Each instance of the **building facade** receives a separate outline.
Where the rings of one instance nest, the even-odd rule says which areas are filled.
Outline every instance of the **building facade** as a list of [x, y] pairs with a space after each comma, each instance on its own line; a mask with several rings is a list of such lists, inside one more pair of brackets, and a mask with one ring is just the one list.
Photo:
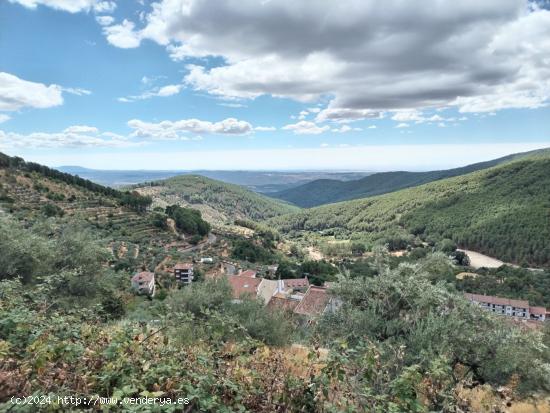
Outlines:
[[174, 274], [176, 281], [185, 284], [189, 284], [193, 281], [194, 277], [193, 272], [193, 268], [194, 268], [192, 263], [177, 263], [174, 267]]
[[153, 297], [155, 293], [155, 274], [152, 272], [144, 271], [135, 274], [132, 278], [131, 281], [132, 288], [139, 294], [144, 294]]
[[490, 311], [496, 314], [508, 316], [526, 320], [545, 321], [547, 312], [545, 308], [541, 307], [531, 307], [528, 301], [524, 300], [509, 299], [505, 298], [469, 293], [464, 293], [465, 297], [470, 301], [478, 305], [485, 310]]

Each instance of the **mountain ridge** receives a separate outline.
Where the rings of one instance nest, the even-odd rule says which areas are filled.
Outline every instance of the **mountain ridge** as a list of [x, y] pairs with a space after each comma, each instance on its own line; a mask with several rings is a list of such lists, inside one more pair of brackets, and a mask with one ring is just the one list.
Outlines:
[[269, 196], [286, 201], [303, 208], [308, 208], [326, 204], [374, 196], [420, 185], [442, 179], [458, 176], [499, 165], [519, 158], [533, 156], [539, 153], [550, 152], [549, 148], [508, 155], [500, 158], [450, 169], [421, 172], [399, 171], [394, 171], [375, 173], [360, 179], [346, 182], [327, 179], [314, 181], [289, 189], [269, 194]]
[[550, 247], [547, 241], [550, 237], [550, 151], [545, 150], [510, 158], [511, 161], [489, 168], [454, 177], [443, 179], [398, 191], [372, 197], [319, 206], [271, 219], [269, 224], [286, 233], [319, 232], [341, 239], [356, 239], [371, 245], [378, 243], [388, 243], [402, 249], [414, 243], [415, 238], [429, 242], [436, 242], [448, 237], [460, 245], [512, 263], [538, 266], [550, 264]]

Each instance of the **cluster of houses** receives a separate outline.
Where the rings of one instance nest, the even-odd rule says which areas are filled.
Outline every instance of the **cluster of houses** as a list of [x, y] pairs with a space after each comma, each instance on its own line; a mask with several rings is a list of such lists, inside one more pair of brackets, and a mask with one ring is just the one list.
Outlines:
[[278, 309], [283, 310], [313, 318], [322, 314], [337, 305], [334, 298], [327, 293], [328, 286], [321, 287], [310, 284], [307, 278], [270, 280], [265, 278], [258, 278], [256, 272], [252, 270], [247, 270], [234, 275], [225, 275], [232, 288], [234, 302], [239, 302], [246, 296], [260, 298], [269, 309]]
[[543, 307], [534, 306], [530, 306], [528, 301], [503, 298], [499, 297], [468, 293], [464, 293], [465, 297], [470, 301], [478, 305], [485, 310], [490, 311], [496, 314], [503, 315], [520, 319], [525, 320], [540, 321], [544, 321], [550, 318], [550, 311]]
[[[225, 275], [232, 289], [233, 301], [238, 303], [246, 296], [260, 298], [269, 309], [280, 309], [310, 317], [317, 317], [337, 304], [327, 292], [328, 286], [321, 287], [310, 284], [307, 278], [291, 279], [280, 279], [276, 280], [257, 277], [257, 271], [249, 269], [245, 270], [238, 270], [234, 264], [229, 262], [223, 262]], [[135, 274], [131, 280], [132, 286], [137, 293], [153, 297], [155, 293], [155, 272], [143, 271]], [[194, 263], [186, 263], [176, 263], [172, 270], [174, 278], [179, 284], [190, 284], [194, 278]], [[276, 271], [276, 266], [267, 270], [274, 275]]]
[[[153, 297], [155, 293], [155, 272], [143, 271], [135, 274], [131, 279], [132, 288], [139, 294], [145, 295]], [[194, 278], [194, 267], [193, 263], [177, 263], [172, 270], [175, 280], [182, 284], [190, 284]]]

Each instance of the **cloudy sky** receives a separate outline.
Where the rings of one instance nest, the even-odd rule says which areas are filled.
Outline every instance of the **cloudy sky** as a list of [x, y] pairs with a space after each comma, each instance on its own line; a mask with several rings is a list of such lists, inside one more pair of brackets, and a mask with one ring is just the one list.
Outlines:
[[120, 0], [2, 0], [0, 6], [0, 150], [54, 166], [64, 164], [117, 169], [351, 169], [374, 170], [398, 168], [423, 169], [458, 165], [550, 145], [550, 2], [521, 0], [425, 0], [419, 2], [396, 0]]

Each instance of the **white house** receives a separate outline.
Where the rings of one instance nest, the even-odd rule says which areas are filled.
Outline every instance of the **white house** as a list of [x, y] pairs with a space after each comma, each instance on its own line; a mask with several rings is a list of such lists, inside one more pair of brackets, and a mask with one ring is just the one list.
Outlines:
[[541, 307], [531, 307], [528, 301], [524, 300], [509, 299], [505, 298], [477, 294], [465, 293], [465, 297], [470, 301], [477, 304], [482, 308], [493, 313], [528, 320], [545, 321], [547, 312], [545, 308]]
[[145, 294], [153, 297], [155, 293], [155, 274], [152, 272], [144, 271], [135, 274], [131, 280], [132, 287], [140, 294]]

